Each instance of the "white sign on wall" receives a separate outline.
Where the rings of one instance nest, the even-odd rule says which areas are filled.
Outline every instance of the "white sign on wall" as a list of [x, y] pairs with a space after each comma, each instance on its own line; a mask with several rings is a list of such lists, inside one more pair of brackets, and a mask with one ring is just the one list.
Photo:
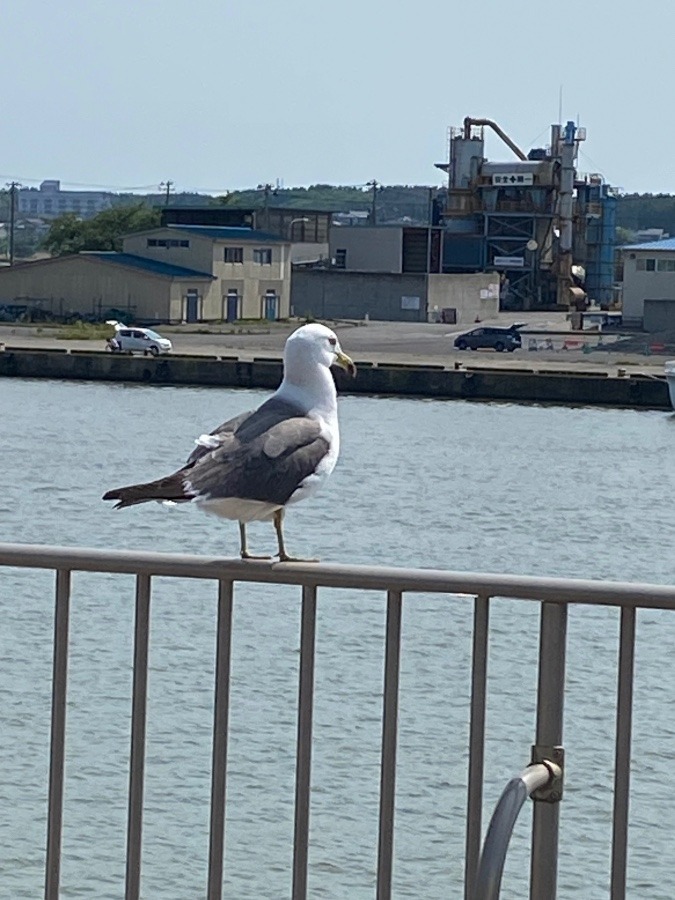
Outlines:
[[508, 173], [492, 174], [492, 185], [497, 186], [532, 186], [534, 183], [534, 177], [532, 173], [525, 173], [512, 172]]
[[493, 265], [505, 268], [520, 268], [524, 266], [524, 257], [499, 256], [495, 256], [493, 260]]
[[420, 310], [420, 296], [401, 296], [401, 309], [408, 310]]

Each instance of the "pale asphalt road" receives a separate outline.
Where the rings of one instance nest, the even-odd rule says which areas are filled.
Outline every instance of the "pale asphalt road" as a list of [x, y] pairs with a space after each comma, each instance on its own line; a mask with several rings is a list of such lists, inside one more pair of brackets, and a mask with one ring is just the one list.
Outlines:
[[[527, 351], [528, 337], [524, 335], [523, 348], [513, 353], [497, 353], [490, 350], [471, 352], [454, 350], [453, 343], [455, 336], [468, 328], [441, 324], [377, 322], [333, 325], [345, 351], [357, 361], [384, 362], [452, 366], [460, 362], [463, 366], [481, 367], [605, 371], [615, 374], [618, 368], [629, 367], [629, 371], [663, 375], [665, 357], [598, 350], [586, 354], [580, 350]], [[242, 361], [260, 357], [280, 358], [286, 336], [300, 324], [266, 324], [248, 326], [231, 334], [228, 325], [212, 326], [208, 333], [199, 333], [203, 328], [158, 328], [173, 341], [173, 353], [239, 357]], [[103, 340], [60, 340], [54, 329], [4, 324], [0, 325], [0, 342], [11, 348], [55, 348], [85, 350], [103, 350]], [[502, 314], [497, 323], [527, 322], [527, 329], [536, 329], [539, 333], [568, 331], [567, 335], [559, 335], [559, 342], [564, 338], [596, 341], [598, 335], [571, 333], [564, 314], [548, 313]]]

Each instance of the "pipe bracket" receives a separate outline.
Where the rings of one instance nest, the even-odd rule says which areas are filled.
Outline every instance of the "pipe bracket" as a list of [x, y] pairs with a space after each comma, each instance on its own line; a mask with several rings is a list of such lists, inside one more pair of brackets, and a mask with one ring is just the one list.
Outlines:
[[532, 792], [531, 799], [550, 803], [557, 803], [562, 799], [563, 793], [564, 758], [564, 748], [560, 746], [540, 745], [534, 744], [531, 749], [531, 765], [542, 764], [548, 768], [550, 775], [548, 783], [542, 787]]

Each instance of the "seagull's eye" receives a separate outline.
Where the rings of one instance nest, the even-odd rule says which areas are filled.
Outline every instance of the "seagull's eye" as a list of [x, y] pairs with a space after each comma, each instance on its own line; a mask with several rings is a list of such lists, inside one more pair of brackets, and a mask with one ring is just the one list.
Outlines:
[[329, 344], [333, 347], [335, 347], [337, 344], [337, 339], [332, 337], [328, 339]]

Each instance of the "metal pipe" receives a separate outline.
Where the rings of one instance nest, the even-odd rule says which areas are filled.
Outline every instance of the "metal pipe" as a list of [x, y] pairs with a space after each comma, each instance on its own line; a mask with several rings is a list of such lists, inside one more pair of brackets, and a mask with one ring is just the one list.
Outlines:
[[623, 608], [621, 612], [620, 645], [619, 656], [614, 791], [613, 828], [610, 897], [614, 900], [624, 900], [626, 893], [626, 878], [628, 827], [628, 813], [630, 785], [631, 739], [636, 616], [636, 609]]
[[276, 563], [194, 555], [0, 543], [0, 566], [55, 569], [66, 568], [75, 571], [90, 571], [220, 580], [224, 578], [242, 582], [288, 584], [374, 590], [408, 591], [505, 597], [527, 600], [588, 605], [605, 605], [667, 609], [675, 609], [675, 587], [666, 585], [482, 573], [376, 566], [363, 566], [311, 563]]
[[219, 584], [216, 650], [216, 661], [212, 763], [208, 887], [207, 900], [221, 900], [222, 892], [226, 789], [229, 701], [231, 650], [231, 636], [233, 597], [233, 582], [222, 579]]
[[494, 121], [486, 118], [479, 118], [465, 117], [464, 122], [464, 139], [470, 139], [470, 130], [472, 126], [486, 126], [492, 129], [513, 152], [521, 161], [527, 161], [527, 156], [506, 134]]
[[132, 710], [129, 786], [126, 881], [125, 900], [140, 900], [140, 882], [145, 752], [146, 726], [150, 600], [151, 581], [149, 575], [137, 575], [136, 598]]
[[[536, 742], [539, 747], [554, 747], [562, 745], [565, 674], [567, 607], [558, 603], [544, 602], [541, 606]], [[531, 900], [555, 900], [557, 883], [559, 803], [535, 803], [533, 817], [530, 895]]]
[[70, 572], [62, 569], [56, 572], [52, 693], [52, 709], [48, 809], [45, 890], [45, 900], [58, 900], [60, 893], [60, 874], [65, 751], [65, 734], [70, 598]]
[[390, 900], [392, 883], [397, 735], [401, 634], [402, 596], [400, 592], [389, 591], [387, 601], [387, 611], [383, 707], [379, 826], [377, 883], [376, 900]]
[[474, 891], [474, 886], [480, 854], [481, 840], [486, 706], [489, 621], [489, 597], [476, 597], [474, 603], [474, 617], [469, 751], [465, 867], [465, 899], [472, 898]]
[[525, 800], [536, 790], [545, 786], [550, 780], [553, 774], [560, 771], [559, 767], [552, 763], [538, 763], [528, 767], [519, 775], [508, 782], [498, 802], [489, 825], [473, 889], [469, 896], [474, 900], [498, 900], [506, 855], [515, 823]]
[[310, 802], [312, 733], [316, 620], [316, 587], [304, 587], [302, 593], [300, 658], [296, 770], [296, 785], [292, 900], [305, 900], [307, 893], [309, 827]]

